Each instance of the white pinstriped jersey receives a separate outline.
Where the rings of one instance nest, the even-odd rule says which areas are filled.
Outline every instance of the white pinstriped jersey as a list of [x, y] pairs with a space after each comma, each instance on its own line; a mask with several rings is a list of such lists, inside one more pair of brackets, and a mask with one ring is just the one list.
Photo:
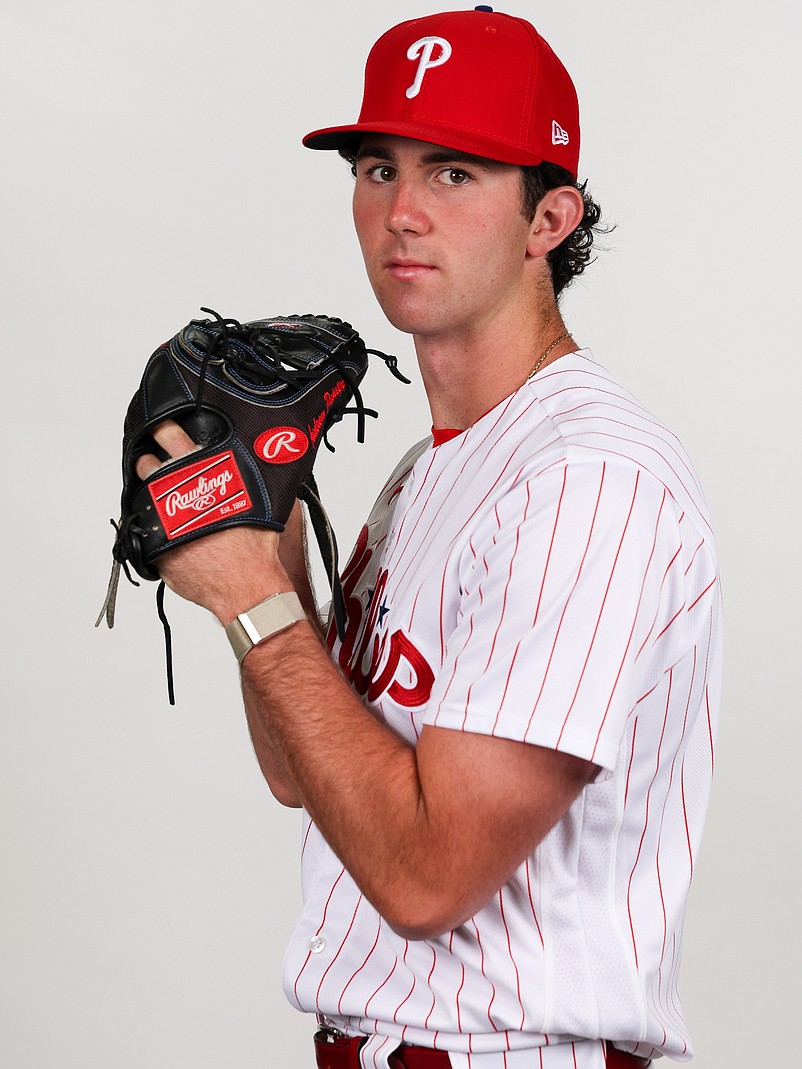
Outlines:
[[439, 939], [409, 942], [394, 933], [363, 896], [307, 817], [303, 845], [304, 909], [284, 960], [286, 994], [297, 1007], [323, 1015], [343, 1032], [373, 1036], [362, 1052], [362, 1066], [387, 1066], [387, 1055], [401, 1041], [448, 1049], [454, 1066], [488, 1069], [603, 1067], [603, 1039], [640, 1054], [691, 1055], [676, 987], [684, 911], [709, 793], [720, 686], [721, 648], [720, 595], [715, 552], [705, 502], [687, 455], [678, 441], [584, 351], [559, 359], [461, 434], [434, 449], [428, 440], [409, 452], [382, 491], [342, 579], [350, 610], [346, 642], [333, 644], [333, 654], [364, 700], [399, 734], [413, 744], [424, 724], [521, 740], [565, 751], [597, 763], [602, 771], [513, 877], [473, 919]]

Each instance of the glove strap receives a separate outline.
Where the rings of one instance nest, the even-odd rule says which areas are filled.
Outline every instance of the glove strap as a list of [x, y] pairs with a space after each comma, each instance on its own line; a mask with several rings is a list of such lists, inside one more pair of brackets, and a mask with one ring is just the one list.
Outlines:
[[248, 652], [261, 641], [285, 630], [295, 623], [307, 618], [299, 598], [295, 592], [287, 592], [273, 595], [249, 610], [238, 615], [225, 629], [228, 638], [240, 665]]

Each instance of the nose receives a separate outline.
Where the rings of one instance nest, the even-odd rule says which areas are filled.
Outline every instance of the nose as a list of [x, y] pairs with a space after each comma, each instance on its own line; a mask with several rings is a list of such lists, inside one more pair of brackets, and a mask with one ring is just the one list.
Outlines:
[[424, 204], [424, 194], [417, 183], [399, 178], [392, 186], [392, 194], [389, 201], [385, 218], [385, 228], [390, 232], [396, 234], [407, 233], [422, 234], [427, 232], [430, 227], [430, 220]]

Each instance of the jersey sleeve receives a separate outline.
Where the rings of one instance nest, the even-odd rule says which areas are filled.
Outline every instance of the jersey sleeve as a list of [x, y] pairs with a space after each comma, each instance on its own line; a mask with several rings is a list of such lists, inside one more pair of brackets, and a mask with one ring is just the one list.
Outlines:
[[628, 715], [692, 638], [686, 633], [693, 624], [683, 609], [691, 597], [686, 569], [690, 545], [683, 546], [682, 515], [664, 485], [634, 465], [595, 457], [557, 464], [531, 479], [524, 475], [488, 508], [461, 551], [459, 602], [426, 713], [426, 724], [533, 743], [574, 754], [611, 771], [615, 767]]

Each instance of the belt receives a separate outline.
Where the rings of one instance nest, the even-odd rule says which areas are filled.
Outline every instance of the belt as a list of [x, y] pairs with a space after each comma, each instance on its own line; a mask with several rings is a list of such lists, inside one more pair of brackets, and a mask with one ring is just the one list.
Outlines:
[[[360, 1069], [359, 1050], [366, 1037], [347, 1037], [321, 1031], [314, 1036], [316, 1057], [318, 1069]], [[390, 1065], [397, 1069], [450, 1069], [451, 1063], [446, 1051], [402, 1044], [389, 1058]], [[607, 1044], [606, 1069], [648, 1069], [652, 1060], [627, 1053]]]

